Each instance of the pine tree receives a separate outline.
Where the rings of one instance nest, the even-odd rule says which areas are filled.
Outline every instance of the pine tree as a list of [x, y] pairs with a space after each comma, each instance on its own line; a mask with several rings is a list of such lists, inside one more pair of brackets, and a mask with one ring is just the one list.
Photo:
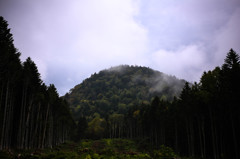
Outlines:
[[[224, 130], [224, 135], [229, 137], [225, 139], [226, 147], [227, 148], [225, 148], [229, 156], [230, 154], [232, 158], [239, 158], [240, 156], [239, 151], [238, 151], [240, 147], [240, 138], [237, 136], [240, 132], [239, 123], [240, 125], [240, 119], [239, 115], [240, 111], [239, 103], [240, 85], [240, 58], [238, 54], [232, 49], [230, 49], [222, 66], [222, 69], [220, 73], [220, 92], [221, 110], [223, 115], [224, 113], [225, 119], [223, 122], [227, 129]], [[235, 154], [231, 153], [232, 151], [230, 147], [231, 147], [234, 146]]]
[[16, 94], [18, 94], [17, 88], [19, 83], [19, 79], [21, 71], [21, 65], [20, 60], [19, 58], [20, 54], [14, 46], [13, 43], [13, 38], [11, 32], [10, 34], [10, 29], [8, 29], [8, 25], [6, 21], [1, 16], [0, 19], [0, 149], [7, 148], [11, 146], [13, 131], [15, 131], [13, 127], [14, 116], [14, 112], [15, 110], [14, 105], [18, 102], [16, 96]]
[[73, 129], [75, 124], [71, 116], [68, 104], [64, 100], [59, 97], [55, 87], [51, 85], [48, 87], [42, 82], [36, 64], [29, 58], [22, 64], [19, 58], [20, 54], [14, 46], [13, 42], [13, 38], [7, 23], [1, 16], [0, 19], [0, 150], [12, 148], [24, 149], [39, 148], [51, 147], [63, 142], [70, 137], [70, 129]]

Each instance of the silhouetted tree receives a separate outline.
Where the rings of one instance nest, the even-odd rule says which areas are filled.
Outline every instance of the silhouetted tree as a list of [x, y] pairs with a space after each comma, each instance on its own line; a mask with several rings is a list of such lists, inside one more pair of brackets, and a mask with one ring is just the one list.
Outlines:
[[[20, 54], [14, 46], [13, 43], [13, 38], [7, 23], [1, 16], [0, 19], [0, 150], [5, 149], [14, 148], [25, 149], [51, 147], [63, 142], [70, 137], [70, 129], [74, 128], [74, 122], [71, 116], [68, 104], [58, 96], [55, 86], [51, 84], [48, 88], [42, 81], [36, 65], [29, 57], [22, 65], [20, 58]], [[55, 133], [54, 130], [58, 130]]]

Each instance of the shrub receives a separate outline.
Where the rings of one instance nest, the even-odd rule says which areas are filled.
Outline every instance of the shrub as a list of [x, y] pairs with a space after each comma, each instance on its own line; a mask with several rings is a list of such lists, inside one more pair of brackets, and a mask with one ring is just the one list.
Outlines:
[[167, 147], [163, 145], [161, 145], [159, 150], [154, 150], [152, 154], [152, 157], [155, 159], [160, 159], [169, 158], [169, 159], [177, 157], [176, 156], [176, 155], [173, 150], [169, 147]]

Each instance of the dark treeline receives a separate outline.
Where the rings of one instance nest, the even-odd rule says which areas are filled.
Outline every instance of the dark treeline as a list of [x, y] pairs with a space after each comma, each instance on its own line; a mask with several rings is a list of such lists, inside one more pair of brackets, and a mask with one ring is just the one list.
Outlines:
[[71, 126], [75, 126], [71, 116], [68, 105], [58, 94], [54, 85], [46, 86], [41, 80], [37, 67], [33, 61], [28, 57], [23, 64], [20, 60], [20, 54], [15, 47], [13, 43], [13, 38], [7, 23], [1, 16], [0, 19], [0, 150], [5, 149], [14, 148], [23, 149], [38, 148], [51, 147], [60, 143], [62, 143], [69, 138]]
[[79, 121], [78, 127], [81, 133], [80, 138], [97, 138], [101, 137], [114, 138], [138, 138], [145, 142], [149, 143], [156, 148], [162, 145], [166, 145], [174, 148], [177, 153], [183, 156], [188, 156], [206, 158], [215, 158], [213, 159], [225, 158], [238, 159], [240, 156], [239, 152], [240, 148], [240, 109], [239, 105], [240, 93], [240, 66], [239, 55], [231, 49], [228, 54], [222, 67], [216, 67], [213, 71], [204, 72], [199, 83], [190, 84], [186, 83], [179, 97], [170, 102], [166, 100], [162, 100], [158, 97], [154, 98], [151, 103], [145, 102], [137, 106], [130, 107], [127, 114], [113, 113], [102, 119], [99, 115], [95, 115], [93, 120], [89, 123], [87, 129], [87, 120], [82, 116]]

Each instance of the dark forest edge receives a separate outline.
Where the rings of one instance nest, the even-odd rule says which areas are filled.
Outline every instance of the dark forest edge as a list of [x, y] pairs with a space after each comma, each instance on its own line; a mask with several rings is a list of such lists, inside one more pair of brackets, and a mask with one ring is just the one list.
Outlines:
[[[222, 66], [218, 67], [211, 71], [204, 72], [199, 83], [190, 84], [186, 83], [179, 97], [175, 97], [172, 101], [161, 100], [157, 95], [151, 102], [133, 106], [124, 116], [114, 115], [111, 122], [105, 120], [107, 124], [99, 124], [98, 129], [93, 129], [91, 134], [88, 133], [88, 125], [83, 117], [79, 119], [76, 131], [74, 131], [75, 127], [75, 123], [71, 115], [68, 104], [63, 98], [60, 98], [54, 85], [46, 86], [41, 80], [36, 66], [33, 61], [29, 58], [22, 63], [19, 58], [20, 54], [13, 44], [13, 38], [7, 23], [1, 16], [0, 19], [0, 150], [7, 149], [40, 149], [48, 147], [51, 148], [63, 143], [71, 137], [76, 139], [91, 138], [118, 138], [141, 139], [143, 143], [148, 143], [156, 149], [160, 149], [162, 144], [172, 148], [175, 152], [181, 156], [185, 156], [205, 158], [224, 159], [230, 158], [237, 159], [240, 157], [239, 151], [240, 147], [240, 109], [239, 105], [240, 83], [240, 65], [239, 56], [232, 48], [228, 53]], [[99, 116], [95, 116], [95, 124], [101, 121]]]
[[13, 148], [22, 149], [27, 149], [51, 147], [58, 145], [65, 142], [65, 140], [70, 139], [71, 131], [74, 128], [75, 124], [70, 113], [68, 103], [62, 98], [60, 98], [54, 85], [46, 86], [42, 81], [36, 65], [29, 57], [22, 63], [20, 60], [20, 54], [14, 46], [13, 42], [13, 38], [7, 23], [1, 16], [0, 18], [0, 150]]

